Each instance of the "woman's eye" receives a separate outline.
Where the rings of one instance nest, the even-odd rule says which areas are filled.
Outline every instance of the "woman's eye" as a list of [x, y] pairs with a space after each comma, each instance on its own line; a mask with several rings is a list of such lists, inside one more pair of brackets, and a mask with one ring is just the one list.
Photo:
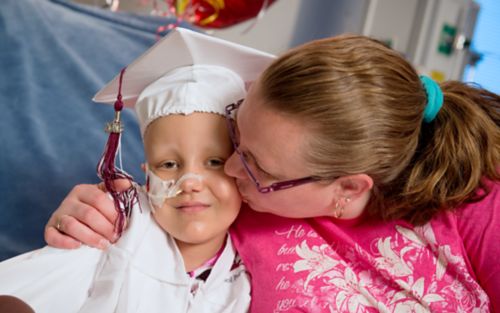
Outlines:
[[240, 153], [244, 160], [248, 163], [252, 162], [253, 159], [252, 159], [246, 151], [240, 151]]
[[207, 163], [208, 163], [208, 166], [217, 168], [225, 166], [224, 165], [225, 161], [222, 159], [216, 158], [212, 158], [214, 159], [209, 159]]
[[265, 179], [270, 180], [275, 180], [275, 177], [264, 170], [263, 170], [255, 160], [248, 152], [244, 151], [240, 151], [240, 153], [243, 158], [246, 162], [250, 168], [254, 169], [255, 172], [258, 172], [258, 175]]
[[262, 175], [265, 179], [270, 180], [277, 180], [277, 178], [273, 175], [269, 173], [264, 170], [257, 164], [256, 163], [256, 167], [259, 173], [261, 173], [258, 175]]
[[266, 180], [278, 180], [275, 176], [262, 169], [260, 165], [252, 158], [252, 160], [251, 162], [256, 169], [258, 173], [259, 176]]
[[178, 168], [178, 163], [174, 161], [167, 161], [162, 164], [163, 169], [164, 168], [169, 169], [174, 169]]

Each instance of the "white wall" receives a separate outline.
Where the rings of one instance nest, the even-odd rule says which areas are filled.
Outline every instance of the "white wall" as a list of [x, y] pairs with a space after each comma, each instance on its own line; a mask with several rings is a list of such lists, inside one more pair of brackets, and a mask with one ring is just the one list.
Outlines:
[[[436, 80], [461, 78], [465, 62], [468, 61], [468, 51], [457, 51], [451, 56], [436, 55], [431, 63], [425, 55], [429, 53], [437, 54], [437, 45], [443, 21], [446, 20], [448, 24], [457, 26], [460, 32], [463, 27], [457, 24], [462, 23], [460, 16], [464, 12], [464, 4], [470, 4], [474, 0], [276, 0], [265, 12], [262, 18], [253, 19], [229, 28], [218, 30], [210, 30], [202, 29], [215, 36], [275, 54], [280, 54], [289, 48], [315, 39], [338, 35], [345, 32], [363, 34], [380, 39], [392, 44], [393, 48], [403, 53], [424, 72], [439, 72], [439, 75], [432, 75]], [[119, 0], [121, 10], [145, 14], [149, 14], [152, 9], [151, 3], [155, 0], [146, 1], [150, 7], [141, 4], [145, 0]], [[95, 5], [102, 5], [107, 0], [72, 0]], [[162, 11], [167, 9], [163, 1], [156, 1], [163, 4]], [[474, 29], [468, 26], [467, 35]], [[433, 32], [434, 37], [428, 37]]]
[[[264, 15], [258, 19], [253, 19], [228, 28], [216, 30], [201, 29], [213, 35], [224, 39], [242, 44], [274, 54], [278, 54], [286, 50], [290, 47], [294, 32], [301, 2], [315, 0], [276, 0], [268, 9], [264, 11]], [[150, 14], [152, 7], [151, 5], [141, 5], [141, 0], [119, 0], [119, 7], [120, 10], [144, 14]], [[103, 6], [106, 2], [105, 0], [73, 0], [76, 2], [99, 6]]]
[[278, 0], [265, 11], [263, 18], [255, 19], [241, 23], [232, 27], [214, 31], [213, 35], [224, 39], [242, 44], [275, 54], [279, 54], [290, 48], [296, 26], [297, 17], [299, 13], [300, 5], [302, 1], [313, 1], [311, 0]]

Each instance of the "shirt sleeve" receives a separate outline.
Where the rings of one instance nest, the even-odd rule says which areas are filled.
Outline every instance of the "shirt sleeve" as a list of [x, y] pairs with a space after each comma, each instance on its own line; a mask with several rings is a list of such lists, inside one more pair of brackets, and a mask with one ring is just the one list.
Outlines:
[[463, 239], [463, 243], [470, 261], [479, 283], [488, 295], [494, 312], [500, 312], [500, 204], [500, 182], [489, 183], [491, 190], [489, 194], [479, 202], [468, 204], [457, 211], [457, 223], [458, 229]]

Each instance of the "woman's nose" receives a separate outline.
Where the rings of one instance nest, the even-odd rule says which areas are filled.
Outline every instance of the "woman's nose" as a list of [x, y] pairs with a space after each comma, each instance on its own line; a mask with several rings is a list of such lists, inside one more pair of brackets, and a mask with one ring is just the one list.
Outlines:
[[233, 152], [233, 154], [226, 160], [224, 168], [225, 173], [229, 176], [240, 179], [244, 179], [248, 178], [248, 176], [243, 166], [242, 161], [237, 153], [238, 152]]

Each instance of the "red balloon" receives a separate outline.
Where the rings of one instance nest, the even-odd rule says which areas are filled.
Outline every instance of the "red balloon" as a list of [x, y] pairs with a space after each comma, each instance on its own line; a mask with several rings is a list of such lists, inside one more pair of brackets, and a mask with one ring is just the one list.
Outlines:
[[257, 16], [261, 10], [265, 10], [277, 0], [168, 0], [167, 3], [170, 6], [171, 10], [179, 19], [187, 21], [199, 27], [206, 28], [213, 28], [218, 29], [228, 27], [242, 22]]

